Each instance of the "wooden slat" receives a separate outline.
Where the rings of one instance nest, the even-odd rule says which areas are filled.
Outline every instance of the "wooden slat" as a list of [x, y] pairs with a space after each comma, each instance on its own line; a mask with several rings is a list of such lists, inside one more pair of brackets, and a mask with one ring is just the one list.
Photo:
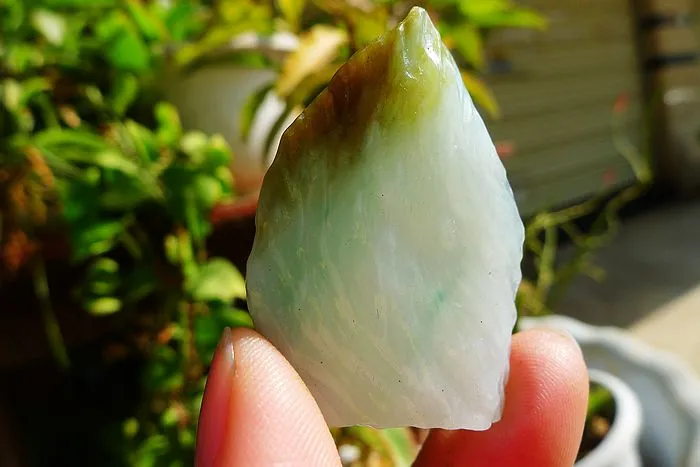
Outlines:
[[489, 49], [488, 56], [494, 70], [489, 73], [488, 77], [493, 83], [503, 80], [521, 80], [525, 78], [536, 80], [565, 76], [589, 75], [594, 72], [618, 73], [623, 72], [637, 72], [638, 64], [635, 45], [630, 41], [621, 41], [605, 44], [592, 39], [587, 40], [557, 44], [532, 45], [518, 47], [500, 48], [496, 47]]
[[655, 71], [651, 76], [651, 80], [657, 88], [665, 90], [678, 87], [694, 87], [696, 88], [700, 86], [700, 64], [696, 63], [692, 63], [681, 66], [670, 67]]
[[697, 11], [697, 0], [637, 0], [640, 14], [664, 14], [685, 13]]
[[[505, 164], [511, 181], [515, 186], [528, 185], [534, 185], [553, 182], [564, 174], [577, 172], [593, 166], [606, 166], [613, 162], [623, 161], [624, 159], [613, 145], [612, 132], [606, 134], [581, 140], [568, 144], [554, 145], [541, 150], [528, 153], [521, 158], [517, 152], [510, 158], [505, 160]], [[638, 146], [640, 142], [637, 135], [631, 135], [631, 142]]]
[[[548, 210], [567, 205], [600, 192], [611, 187], [622, 186], [634, 180], [634, 176], [628, 165], [623, 161], [614, 161], [610, 164], [597, 166], [587, 171], [580, 171], [568, 174], [564, 174], [551, 182], [533, 185], [528, 185], [514, 188], [514, 192], [519, 209], [522, 216], [529, 216], [539, 211]], [[615, 180], [610, 186], [607, 181], [610, 173], [617, 175]]]
[[[612, 101], [608, 111], [597, 103], [591, 106], [574, 106], [559, 111], [537, 115], [530, 118], [491, 123], [489, 127], [495, 140], [513, 141], [519, 151], [524, 153], [553, 145], [575, 141], [580, 138], [585, 138], [602, 134], [609, 131], [612, 108]], [[640, 102], [632, 102], [629, 114], [632, 119], [639, 119], [640, 113]]]
[[647, 32], [642, 39], [642, 46], [647, 55], [664, 55], [698, 53], [698, 38], [694, 29], [682, 26], [667, 26], [657, 28]]
[[548, 17], [551, 26], [544, 32], [521, 30], [497, 31], [486, 41], [491, 72], [486, 77], [501, 105], [503, 117], [500, 121], [488, 123], [489, 129], [495, 140], [511, 143], [514, 149], [513, 156], [504, 162], [523, 214], [572, 202], [616, 183], [627, 183], [634, 178], [628, 163], [614, 147], [611, 123], [613, 105], [621, 93], [629, 94], [631, 101], [627, 116], [629, 136], [636, 145], [641, 139], [640, 71], [631, 3], [627, 0], [520, 0], [520, 4], [534, 8]]
[[555, 112], [563, 109], [589, 105], [597, 102], [603, 112], [608, 112], [614, 101], [622, 92], [635, 97], [639, 95], [638, 74], [633, 70], [609, 70], [605, 68], [591, 69], [586, 73], [543, 79], [502, 77], [488, 81], [501, 106], [502, 112], [501, 121], [523, 118], [547, 112]]

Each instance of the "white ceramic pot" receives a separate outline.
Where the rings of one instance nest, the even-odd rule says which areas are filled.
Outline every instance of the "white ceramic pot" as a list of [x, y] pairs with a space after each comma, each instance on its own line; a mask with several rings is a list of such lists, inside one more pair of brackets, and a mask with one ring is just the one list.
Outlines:
[[590, 369], [589, 374], [591, 381], [598, 383], [610, 391], [615, 401], [615, 417], [609, 431], [597, 447], [574, 465], [577, 467], [638, 467], [642, 466], [639, 448], [639, 443], [642, 427], [642, 405], [633, 390], [624, 382], [611, 374], [598, 370]]
[[[244, 194], [259, 187], [261, 179], [275, 155], [283, 131], [292, 123], [297, 114], [289, 114], [273, 139], [269, 152], [263, 150], [267, 138], [274, 124], [284, 112], [284, 104], [272, 91], [267, 94], [255, 117], [247, 140], [243, 141], [241, 126], [241, 112], [248, 98], [255, 92], [272, 83], [276, 76], [272, 69], [246, 68], [220, 60], [213, 60], [205, 65], [185, 74], [172, 73], [167, 79], [166, 87], [168, 99], [178, 108], [183, 126], [186, 130], [200, 130], [210, 134], [221, 134], [231, 147], [235, 156], [232, 168], [238, 191]], [[263, 39], [247, 35], [235, 39], [226, 50], [239, 51], [252, 50], [266, 52], [271, 58], [279, 60], [296, 47], [298, 39], [291, 35], [278, 35]]]
[[589, 371], [601, 370], [613, 375], [624, 381], [634, 392], [641, 403], [644, 421], [639, 446], [643, 465], [649, 467], [700, 467], [700, 381], [695, 373], [683, 362], [673, 355], [652, 348], [618, 328], [591, 326], [571, 318], [555, 315], [539, 318], [523, 318], [520, 323], [521, 329], [539, 327], [558, 328], [569, 332], [581, 346]]

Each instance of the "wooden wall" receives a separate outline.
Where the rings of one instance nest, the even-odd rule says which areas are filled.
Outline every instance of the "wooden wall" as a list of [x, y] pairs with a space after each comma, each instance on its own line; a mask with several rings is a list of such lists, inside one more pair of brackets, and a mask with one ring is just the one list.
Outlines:
[[614, 103], [620, 94], [627, 94], [630, 100], [628, 134], [637, 145], [641, 143], [641, 83], [634, 23], [630, 6], [626, 0], [520, 0], [521, 4], [535, 8], [549, 18], [550, 23], [547, 31], [513, 30], [500, 31], [488, 38], [488, 52], [491, 65], [487, 79], [502, 107], [502, 118], [488, 124], [495, 141], [510, 143], [514, 151], [504, 159], [522, 214], [572, 203], [602, 189], [629, 183], [634, 178], [626, 161], [613, 146], [611, 118]]

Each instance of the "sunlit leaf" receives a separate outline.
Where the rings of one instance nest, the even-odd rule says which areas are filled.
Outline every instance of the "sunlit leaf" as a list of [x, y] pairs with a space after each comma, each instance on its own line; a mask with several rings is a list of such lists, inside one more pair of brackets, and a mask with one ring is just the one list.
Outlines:
[[36, 30], [40, 32], [46, 39], [50, 43], [53, 45], [60, 45], [64, 40], [66, 29], [66, 19], [62, 16], [49, 10], [43, 9], [38, 9], [33, 12], [31, 18], [32, 24]]
[[305, 107], [323, 90], [330, 80], [340, 67], [342, 63], [332, 63], [307, 76], [294, 90], [287, 99], [290, 106], [298, 106]]
[[476, 105], [477, 105], [487, 112], [492, 118], [500, 118], [500, 108], [494, 94], [484, 82], [472, 74], [466, 71], [462, 71], [462, 77], [465, 85]]
[[99, 316], [106, 316], [118, 312], [121, 308], [122, 304], [119, 299], [112, 297], [101, 297], [95, 299], [87, 300], [83, 305], [89, 313]]
[[166, 102], [159, 102], [155, 108], [155, 114], [158, 125], [157, 132], [157, 136], [161, 144], [168, 146], [175, 144], [182, 137], [182, 128], [177, 108], [171, 104]]
[[72, 255], [74, 259], [79, 260], [92, 256], [99, 255], [105, 253], [113, 248], [119, 235], [124, 231], [124, 224], [120, 221], [107, 221], [93, 224], [83, 227], [78, 225], [71, 238], [72, 248]]
[[482, 0], [478, 1], [466, 0], [460, 0], [459, 5], [460, 11], [474, 24], [478, 27], [483, 28], [512, 27], [542, 29], [546, 27], [547, 23], [546, 19], [536, 11], [518, 6], [509, 0]]
[[483, 44], [481, 33], [476, 27], [468, 23], [464, 23], [452, 29], [452, 34], [451, 36], [454, 41], [455, 47], [467, 63], [478, 70], [482, 70], [485, 62]]
[[111, 89], [110, 100], [112, 108], [117, 115], [122, 117], [137, 97], [139, 89], [137, 77], [130, 73], [121, 73], [116, 76], [114, 84]]
[[101, 257], [91, 264], [86, 274], [85, 278], [87, 291], [97, 297], [103, 297], [114, 293], [119, 286], [120, 282], [119, 271], [119, 263], [110, 258]]
[[203, 163], [202, 161], [202, 170], [212, 173], [216, 176], [219, 169], [224, 169], [230, 173], [229, 165], [233, 159], [233, 155], [227, 142], [222, 135], [215, 134], [215, 135], [210, 136]]
[[219, 311], [219, 318], [225, 326], [233, 328], [240, 327], [244, 327], [253, 328], [253, 321], [251, 316], [248, 312], [227, 306]]
[[336, 28], [318, 24], [300, 36], [299, 46], [284, 62], [280, 76], [276, 85], [276, 91], [281, 97], [286, 97], [309, 75], [332, 62], [337, 58], [340, 47], [346, 44], [348, 38], [345, 32]]
[[417, 454], [417, 445], [411, 433], [408, 428], [378, 429], [360, 426], [346, 428], [344, 431], [350, 437], [356, 439], [389, 461], [389, 465], [396, 467], [409, 467], [413, 462]]
[[351, 2], [343, 0], [317, 0], [315, 3], [322, 9], [334, 17], [343, 20], [349, 24], [352, 40], [353, 52], [365, 46], [370, 42], [377, 38], [387, 30], [389, 17], [389, 12], [385, 5], [375, 5], [371, 3], [366, 4], [367, 8], [360, 8]]
[[285, 20], [289, 23], [293, 30], [297, 30], [299, 27], [300, 20], [305, 6], [306, 0], [276, 0], [277, 6]]
[[245, 298], [246, 294], [245, 283], [244, 279], [240, 272], [227, 260], [219, 258], [214, 258], [202, 265], [196, 275], [187, 285], [188, 290], [193, 299], [204, 302], [209, 301], [214, 301], [229, 302], [236, 298]]
[[141, 0], [124, 0], [125, 5], [129, 13], [134, 20], [142, 34], [150, 40], [161, 40], [167, 36], [167, 31], [164, 25], [158, 16], [148, 9]]

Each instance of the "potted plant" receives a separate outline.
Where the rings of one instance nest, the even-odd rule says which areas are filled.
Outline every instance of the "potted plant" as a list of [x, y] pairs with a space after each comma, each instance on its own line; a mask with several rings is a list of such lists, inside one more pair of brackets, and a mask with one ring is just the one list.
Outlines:
[[[636, 404], [639, 414], [613, 419], [608, 433], [612, 436], [618, 433], [621, 445], [616, 449], [603, 443], [590, 453], [591, 460], [581, 465], [635, 465], [622, 463], [631, 455], [627, 447], [635, 432], [639, 442], [635, 447], [643, 465], [664, 465], [695, 466], [700, 458], [700, 382], [690, 369], [675, 357], [651, 348], [628, 335], [624, 331], [611, 327], [592, 326], [564, 316], [551, 315], [534, 318], [522, 318], [521, 323], [523, 328], [542, 326], [566, 330], [579, 342], [591, 374], [603, 375], [610, 391], [608, 398], [614, 398], [616, 409], [623, 403], [631, 410]], [[617, 464], [605, 464], [603, 459], [616, 459]], [[607, 451], [601, 454], [596, 453], [598, 449]], [[597, 405], [593, 396], [591, 406]], [[617, 402], [624, 399], [630, 399], [626, 402]], [[630, 401], [637, 399], [639, 404]]]
[[605, 466], [616, 467], [637, 467], [642, 466], [638, 446], [642, 424], [642, 410], [640, 401], [630, 387], [618, 378], [608, 373], [592, 369], [589, 372], [590, 381], [589, 404], [587, 417], [581, 445], [576, 463], [576, 467], [601, 467]]

